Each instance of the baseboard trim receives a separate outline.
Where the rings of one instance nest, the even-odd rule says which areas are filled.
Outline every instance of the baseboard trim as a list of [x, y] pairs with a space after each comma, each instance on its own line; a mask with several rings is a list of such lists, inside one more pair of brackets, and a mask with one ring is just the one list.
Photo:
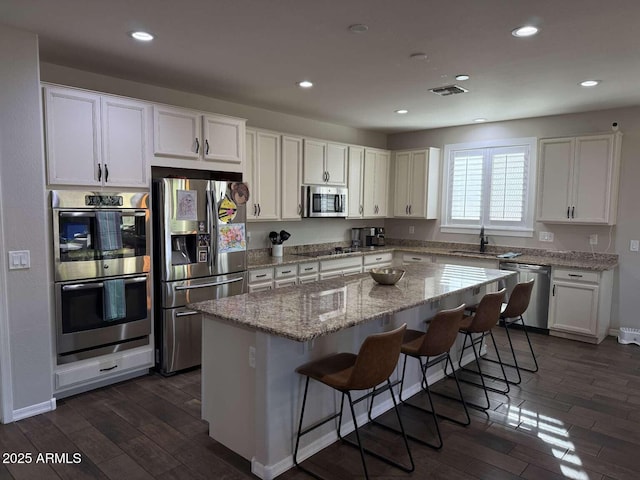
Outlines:
[[56, 409], [56, 398], [51, 398], [50, 400], [37, 404], [21, 408], [13, 411], [12, 417], [12, 421], [18, 421], [30, 417], [51, 411]]

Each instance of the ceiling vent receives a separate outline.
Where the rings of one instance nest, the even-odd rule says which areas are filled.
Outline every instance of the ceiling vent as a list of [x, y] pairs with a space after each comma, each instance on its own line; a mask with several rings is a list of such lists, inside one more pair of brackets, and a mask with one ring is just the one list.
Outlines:
[[431, 89], [430, 88], [430, 92], [434, 93], [440, 96], [446, 96], [464, 93], [468, 92], [468, 90], [464, 88], [457, 85], [449, 85], [447, 86], [439, 87]]

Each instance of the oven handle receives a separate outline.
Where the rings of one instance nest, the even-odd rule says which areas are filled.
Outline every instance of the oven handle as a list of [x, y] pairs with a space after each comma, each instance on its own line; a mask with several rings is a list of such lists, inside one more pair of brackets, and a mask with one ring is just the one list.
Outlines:
[[241, 277], [236, 279], [220, 282], [216, 282], [196, 285], [190, 286], [181, 286], [175, 287], [176, 292], [177, 291], [182, 290], [186, 290], [202, 288], [217, 286], [224, 285], [241, 281], [244, 279]]
[[[80, 212], [60, 211], [59, 214], [60, 217], [86, 217], [91, 218], [95, 217], [95, 211]], [[147, 212], [143, 210], [136, 210], [133, 214], [133, 216], [146, 216]], [[129, 216], [127, 210], [122, 210], [116, 209], [113, 211], [121, 211], [122, 215]]]
[[[104, 288], [104, 282], [93, 282], [91, 283], [87, 283], [68, 285], [63, 285], [62, 288], [63, 291], [76, 290], [83, 290], [97, 288]], [[124, 283], [127, 284], [146, 282], [148, 277], [137, 277], [133, 278], [125, 279]]]
[[187, 316], [196, 315], [200, 314], [200, 312], [194, 311], [181, 311], [183, 312], [176, 313], [175, 316], [178, 317], [182, 317]]

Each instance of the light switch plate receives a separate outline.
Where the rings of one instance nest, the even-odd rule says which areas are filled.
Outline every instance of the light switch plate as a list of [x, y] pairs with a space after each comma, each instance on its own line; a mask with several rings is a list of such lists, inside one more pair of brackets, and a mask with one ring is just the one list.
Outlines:
[[589, 237], [589, 244], [592, 245], [597, 245], [598, 243], [598, 235], [596, 234], [591, 234]]
[[24, 269], [30, 269], [30, 250], [25, 250], [23, 251], [8, 251], [9, 259], [9, 270]]
[[630, 243], [630, 251], [637, 252], [639, 251], [640, 247], [640, 241], [638, 240], [631, 240]]

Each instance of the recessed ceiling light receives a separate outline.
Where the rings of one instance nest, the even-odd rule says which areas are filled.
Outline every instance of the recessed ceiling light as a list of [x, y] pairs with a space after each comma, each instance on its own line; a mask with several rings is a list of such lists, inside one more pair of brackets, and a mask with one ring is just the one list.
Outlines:
[[394, 113], [399, 114], [407, 114], [409, 111], [406, 109], [397, 109], [399, 110], [395, 110]]
[[598, 85], [602, 82], [599, 80], [587, 80], [580, 83], [580, 85], [584, 87], [593, 87]]
[[313, 85], [314, 84], [310, 81], [306, 80], [298, 82], [297, 81], [297, 85], [302, 88], [311, 88]]
[[460, 75], [456, 75], [455, 79], [459, 81], [465, 81], [470, 79], [470, 76], [466, 74], [458, 74]]
[[487, 119], [485, 118], [477, 118], [473, 120], [474, 122], [479, 123], [483, 123], [487, 121]]
[[417, 52], [410, 55], [409, 58], [412, 60], [426, 60], [427, 58], [427, 54], [421, 52]]
[[348, 27], [349, 31], [353, 33], [357, 33], [358, 34], [367, 32], [369, 27], [367, 25], [363, 24], [353, 24]]
[[531, 25], [525, 25], [512, 30], [512, 35], [516, 37], [527, 37], [532, 36], [538, 33], [539, 31], [540, 30], [536, 27]]
[[155, 36], [147, 32], [141, 31], [130, 32], [130, 36], [135, 39], [139, 41], [147, 42], [153, 40]]

